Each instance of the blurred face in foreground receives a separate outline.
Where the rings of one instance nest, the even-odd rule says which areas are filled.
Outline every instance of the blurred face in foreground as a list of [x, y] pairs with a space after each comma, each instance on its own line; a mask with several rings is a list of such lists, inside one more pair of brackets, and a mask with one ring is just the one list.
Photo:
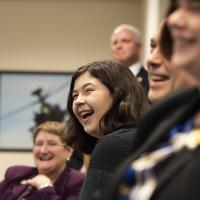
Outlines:
[[196, 80], [200, 80], [200, 0], [178, 0], [176, 7], [177, 7], [175, 11], [169, 15], [168, 20], [168, 24], [170, 28], [172, 34], [173, 42], [174, 43], [173, 48], [172, 63], [174, 67], [181, 68], [190, 73]]
[[[148, 96], [151, 102], [154, 103], [171, 92], [177, 89], [183, 88], [188, 86], [197, 85], [197, 81], [193, 76], [183, 69], [174, 67], [169, 59], [171, 58], [172, 54], [170, 53], [173, 45], [171, 38], [171, 36], [166, 25], [166, 20], [164, 23], [164, 21], [160, 23], [160, 24], [157, 31], [154, 36], [151, 40], [151, 50], [148, 60], [147, 58], [147, 63], [149, 79], [150, 88], [149, 91]], [[163, 49], [167, 50], [168, 54], [168, 55], [163, 54]], [[162, 40], [161, 42], [161, 38], [162, 36]]]
[[161, 22], [156, 32], [150, 41], [151, 51], [147, 60], [148, 75], [150, 88], [149, 89], [148, 96], [151, 102], [153, 103], [157, 101], [161, 98], [166, 95], [172, 90], [173, 84], [173, 79], [166, 65], [170, 65], [169, 61], [168, 61], [162, 56], [160, 47], [159, 42], [160, 44], [160, 39], [161, 31], [163, 27], [163, 22]]

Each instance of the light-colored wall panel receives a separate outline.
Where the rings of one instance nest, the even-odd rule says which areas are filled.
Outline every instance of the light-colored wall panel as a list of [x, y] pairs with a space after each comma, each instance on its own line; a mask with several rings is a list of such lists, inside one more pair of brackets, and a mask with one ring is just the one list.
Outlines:
[[15, 165], [23, 165], [34, 166], [33, 158], [32, 156], [32, 152], [0, 152], [0, 161], [1, 165], [0, 172], [0, 182], [3, 179], [5, 172], [7, 168], [7, 167]]
[[135, 25], [143, 31], [143, 26], [142, 1], [138, 0], [51, 0], [0, 0], [0, 69], [11, 70], [44, 70], [59, 71], [72, 70], [78, 66], [96, 60], [110, 58], [110, 35], [114, 27], [121, 23], [130, 23]]

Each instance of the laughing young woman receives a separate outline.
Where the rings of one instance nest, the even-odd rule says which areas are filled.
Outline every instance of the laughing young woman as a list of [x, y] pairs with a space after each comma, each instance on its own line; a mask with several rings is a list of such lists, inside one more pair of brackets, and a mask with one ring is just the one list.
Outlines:
[[135, 129], [142, 115], [147, 109], [150, 106], [148, 100], [142, 88], [137, 80], [128, 68], [114, 61], [99, 61], [80, 67], [73, 75], [68, 98], [68, 109], [70, 116], [68, 125], [69, 125], [69, 142], [73, 147], [78, 148], [88, 154], [92, 153], [91, 160], [87, 172], [86, 179], [81, 191], [80, 200], [90, 200], [95, 198], [100, 190], [105, 187], [107, 182], [113, 174], [116, 168], [130, 153], [130, 148], [135, 136]]

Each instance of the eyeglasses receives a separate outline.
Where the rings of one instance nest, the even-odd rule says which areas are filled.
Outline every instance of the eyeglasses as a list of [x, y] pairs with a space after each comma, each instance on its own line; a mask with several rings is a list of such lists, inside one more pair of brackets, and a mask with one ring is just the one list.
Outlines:
[[51, 149], [55, 148], [59, 146], [61, 146], [65, 147], [66, 145], [64, 143], [60, 143], [52, 141], [45, 142], [41, 141], [36, 142], [34, 143], [34, 147], [38, 148], [42, 148], [45, 144], [47, 148]]

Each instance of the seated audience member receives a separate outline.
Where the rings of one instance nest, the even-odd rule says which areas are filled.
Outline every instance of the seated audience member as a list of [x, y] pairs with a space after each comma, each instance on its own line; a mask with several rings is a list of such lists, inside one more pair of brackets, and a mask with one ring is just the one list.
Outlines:
[[139, 30], [135, 27], [131, 25], [125, 24], [121, 24], [114, 29], [112, 34], [111, 37], [111, 44], [112, 58], [121, 63], [126, 67], [128, 67], [137, 78], [143, 87], [144, 90], [147, 95], [149, 87], [148, 81], [148, 77], [147, 72], [144, 68], [139, 61], [140, 59], [140, 55], [142, 47], [141, 34]]
[[147, 59], [148, 76], [149, 82], [149, 88], [148, 97], [151, 102], [151, 103], [155, 103], [178, 88], [182, 88], [189, 85], [196, 85], [197, 81], [188, 73], [183, 70], [177, 70], [173, 73], [169, 71], [169, 66], [170, 68], [171, 63], [169, 59], [169, 55], [164, 55], [170, 52], [163, 53], [165, 52], [161, 52], [162, 48], [160, 46], [161, 39], [165, 40], [164, 43], [169, 46], [162, 47], [166, 52], [167, 48], [169, 52], [170, 50], [170, 43], [172, 43], [168, 28], [166, 26], [166, 21], [163, 20], [159, 25], [157, 30], [153, 37], [151, 38], [150, 43], [150, 53]]
[[[135, 153], [127, 160], [123, 164], [115, 175], [119, 180], [112, 180], [112, 183], [119, 182], [114, 186], [109, 188], [112, 192], [106, 195], [106, 199], [110, 199], [153, 200], [163, 200], [174, 199], [189, 200], [191, 199], [196, 200], [200, 199], [200, 192], [199, 188], [200, 180], [200, 159], [199, 155], [200, 121], [199, 113], [200, 99], [199, 84], [200, 76], [200, 59], [199, 55], [200, 49], [199, 39], [200, 31], [200, 1], [196, 0], [192, 1], [188, 0], [171, 0], [170, 12], [167, 21], [172, 37], [172, 44], [173, 50], [171, 56], [171, 65], [167, 66], [171, 74], [176, 73], [177, 70], [181, 70], [188, 75], [192, 81], [196, 81], [196, 86], [190, 86], [190, 81], [187, 86], [182, 84], [178, 86], [184, 87], [156, 104], [152, 108], [145, 116], [138, 129], [135, 147]], [[181, 78], [178, 84], [180, 84]]]
[[68, 123], [69, 125], [69, 138], [68, 142], [72, 147], [82, 149], [83, 152], [88, 153], [92, 153], [91, 158], [82, 189], [81, 188], [80, 200], [90, 200], [96, 198], [98, 191], [105, 187], [107, 182], [113, 174], [116, 168], [130, 153], [131, 147], [135, 137], [135, 130], [143, 114], [149, 106], [148, 100], [142, 88], [137, 80], [132, 74], [130, 70], [119, 63], [112, 61], [97, 61], [81, 67], [73, 74], [68, 99], [68, 109], [70, 116]]
[[65, 126], [61, 122], [48, 121], [38, 126], [34, 132], [33, 139], [33, 155], [36, 167], [20, 166], [13, 166], [7, 169], [4, 180], [0, 184], [0, 200], [20, 200], [25, 199], [30, 200], [34, 199], [43, 200], [78, 200], [79, 193], [84, 179], [84, 175], [78, 171], [72, 169], [67, 166], [67, 160], [69, 160], [73, 149], [66, 144], [66, 140], [67, 134]]

